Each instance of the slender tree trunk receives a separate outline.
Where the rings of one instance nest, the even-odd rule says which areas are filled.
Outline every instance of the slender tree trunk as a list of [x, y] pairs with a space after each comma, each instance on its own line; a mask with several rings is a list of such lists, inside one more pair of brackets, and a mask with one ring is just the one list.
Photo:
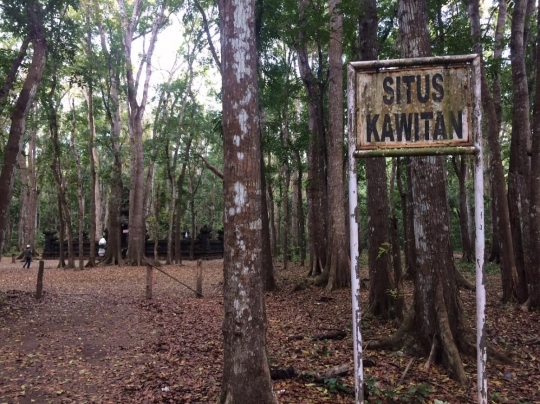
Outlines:
[[[277, 256], [277, 232], [275, 224], [275, 201], [272, 184], [266, 187], [267, 191], [268, 198], [269, 214], [270, 233], [271, 239], [271, 256]], [[270, 155], [269, 156], [268, 166], [271, 166]]]
[[[78, 250], [79, 270], [84, 270], [84, 240], [83, 236], [84, 224], [84, 207], [83, 184], [82, 172], [80, 160], [75, 143], [76, 118], [74, 102], [72, 99], [72, 126], [70, 136], [70, 141], [73, 154], [77, 169], [77, 185], [78, 207]], [[91, 245], [94, 245], [94, 251], [95, 249], [95, 243], [91, 240]]]
[[[489, 114], [496, 116], [496, 129], [498, 134], [500, 130], [502, 119], [501, 85], [500, 74], [502, 57], [505, 47], [503, 42], [506, 25], [507, 13], [507, 4], [506, 0], [498, 0], [498, 14], [495, 35], [493, 61], [494, 68], [492, 74], [492, 96], [491, 100], [495, 110]], [[506, 237], [501, 237], [501, 231], [507, 231], [500, 225], [500, 211], [499, 202], [501, 197], [506, 197], [506, 184], [504, 184], [505, 194], [498, 195], [497, 188], [494, 184], [498, 179], [494, 169], [490, 170], [491, 184], [491, 208], [490, 208], [492, 219], [492, 241], [489, 262], [501, 263], [501, 252], [502, 240]], [[488, 136], [489, 146], [490, 153], [488, 157], [490, 161], [490, 168], [501, 161], [492, 163], [491, 141]], [[495, 126], [495, 122], [488, 122], [488, 128]], [[496, 144], [497, 150], [500, 150], [500, 145]], [[484, 114], [488, 112], [484, 105]], [[483, 71], [482, 76], [486, 75], [482, 66]], [[482, 93], [488, 90], [483, 88]], [[491, 130], [487, 129], [489, 134]], [[479, 31], [476, 35], [480, 35]]]
[[295, 187], [297, 193], [296, 206], [296, 210], [297, 214], [295, 216], [298, 222], [298, 226], [296, 227], [300, 260], [300, 266], [304, 266], [306, 258], [305, 222], [305, 218], [303, 202], [303, 173], [302, 160], [298, 148], [293, 146], [291, 142], [288, 143], [294, 153], [296, 165], [296, 173], [297, 171]]
[[90, 231], [89, 240], [90, 244], [89, 257], [87, 267], [95, 267], [96, 252], [95, 243], [101, 237], [102, 233], [100, 192], [96, 169], [98, 164], [97, 150], [94, 146], [96, 134], [95, 129], [93, 105], [93, 69], [94, 59], [92, 45], [92, 34], [90, 22], [90, 16], [91, 10], [89, 5], [86, 9], [86, 22], [87, 26], [86, 47], [86, 52], [89, 59], [88, 68], [88, 72], [89, 82], [86, 97], [88, 112], [87, 116], [89, 129], [88, 149], [90, 164], [91, 185], [90, 200], [90, 212], [89, 216], [90, 226]]
[[[488, 84], [484, 63], [481, 67], [482, 89], [481, 93], [487, 133], [493, 179], [492, 183], [494, 190], [494, 205], [497, 209], [498, 217], [498, 227], [502, 250], [502, 259], [501, 274], [503, 289], [503, 302], [510, 302], [518, 297], [518, 280], [510, 222], [510, 211], [507, 196], [505, 175], [503, 170], [499, 137], [499, 127], [497, 123], [500, 119], [496, 109], [497, 104], [492, 97]], [[473, 41], [473, 48], [476, 54], [482, 54], [480, 18], [478, 0], [472, 0], [469, 4], [469, 11]]]
[[308, 7], [306, 0], [298, 0], [300, 33], [299, 46], [297, 46], [299, 71], [308, 95], [308, 108], [310, 140], [308, 150], [308, 180], [306, 188], [307, 197], [310, 261], [311, 265], [309, 274], [314, 275], [320, 274], [326, 269], [325, 275], [319, 280], [323, 284], [328, 284], [329, 270], [327, 266], [327, 256], [326, 252], [327, 240], [326, 230], [327, 222], [326, 184], [324, 174], [324, 133], [323, 110], [320, 90], [308, 61], [309, 59], [306, 42], [307, 35], [306, 30], [307, 18], [306, 14]]
[[[167, 253], [167, 264], [171, 264], [173, 262], [172, 258], [173, 254], [174, 221], [176, 209], [175, 210], [176, 204], [180, 204], [179, 197], [180, 191], [177, 187], [176, 170], [178, 150], [179, 150], [179, 145], [178, 143], [174, 149], [171, 163], [170, 151], [169, 147], [171, 142], [168, 139], [165, 148], [167, 177], [169, 182], [170, 193], [168, 215], [169, 213], [168, 224]], [[181, 227], [177, 226], [176, 235], [179, 236], [181, 232]]]
[[[534, 103], [533, 118], [533, 131], [531, 161], [531, 202], [530, 221], [531, 225], [530, 229], [531, 233], [530, 239], [531, 243], [531, 251], [540, 252], [540, 69], [536, 68], [536, 91]], [[528, 300], [528, 306], [536, 309], [540, 308], [540, 260], [536, 259], [532, 259], [529, 273], [528, 284], [529, 299]], [[537, 13], [537, 55], [540, 55], [540, 13]]]
[[[23, 252], [27, 245], [31, 243], [28, 242], [27, 224], [29, 220], [28, 209], [30, 193], [30, 187], [28, 179], [28, 172], [26, 158], [21, 150], [18, 157], [19, 173], [21, 184], [21, 191], [19, 199], [19, 210], [18, 233], [18, 249]], [[10, 237], [6, 236], [6, 242], [7, 246], [6, 250], [9, 249], [10, 243]]]
[[[75, 268], [75, 260], [73, 246], [73, 233], [71, 216], [71, 212], [66, 195], [66, 185], [63, 173], [60, 146], [58, 120], [58, 103], [56, 97], [57, 77], [56, 66], [53, 60], [52, 71], [52, 80], [51, 87], [47, 95], [46, 106], [47, 104], [47, 115], [53, 150], [53, 161], [51, 167], [53, 178], [56, 186], [58, 199], [59, 203], [59, 207], [63, 213], [63, 217], [66, 225], [65, 231], [67, 235], [68, 262], [66, 268], [69, 269]], [[61, 239], [61, 244], [65, 241]], [[59, 259], [63, 260], [63, 256]]]
[[[392, 251], [390, 242], [387, 185], [386, 162], [384, 158], [371, 158], [366, 160], [367, 200], [367, 220], [369, 275], [370, 279], [369, 298], [370, 309], [371, 314], [388, 317], [395, 315], [393, 296], [387, 291], [395, 289], [391, 268], [391, 257]], [[361, 0], [360, 7], [362, 11], [360, 19], [360, 55], [363, 60], [377, 60], [377, 33], [378, 19], [375, 0]]]
[[5, 237], [8, 224], [9, 208], [13, 193], [13, 185], [17, 159], [20, 151], [22, 138], [24, 134], [27, 115], [34, 99], [44, 71], [47, 54], [47, 45], [39, 15], [39, 5], [36, 3], [31, 3], [28, 7], [28, 15], [33, 51], [32, 60], [26, 77], [14, 107], [11, 117], [11, 121], [7, 144], [4, 150], [4, 158], [2, 168], [0, 172], [0, 252], [4, 250]]
[[290, 243], [289, 239], [290, 229], [290, 224], [291, 220], [289, 195], [290, 185], [290, 169], [287, 162], [284, 168], [283, 167], [285, 176], [284, 175], [283, 194], [283, 218], [284, 216], [283, 225], [282, 249], [283, 259], [283, 269], [286, 270], [288, 269], [288, 263], [290, 259]]
[[298, 214], [298, 189], [297, 185], [298, 181], [298, 171], [293, 169], [291, 180], [292, 184], [291, 193], [291, 246], [297, 256], [299, 252], [298, 227], [299, 229]]
[[392, 259], [394, 280], [395, 290], [394, 303], [396, 316], [401, 322], [404, 319], [405, 305], [403, 290], [403, 273], [401, 259], [401, 252], [399, 238], [398, 220], [396, 214], [394, 200], [394, 194], [398, 162], [396, 158], [392, 158], [392, 163], [389, 198], [389, 210], [391, 222], [390, 225], [390, 234], [392, 253]]
[[148, 94], [149, 82], [152, 71], [152, 56], [157, 38], [157, 34], [163, 20], [166, 6], [166, 0], [160, 3], [157, 16], [154, 20], [151, 30], [151, 36], [148, 49], [145, 55], [144, 62], [146, 66], [144, 87], [141, 102], [137, 101], [137, 93], [138, 79], [135, 78], [131, 59], [132, 43], [135, 32], [135, 27], [138, 21], [141, 0], [135, 0], [133, 7], [132, 15], [128, 21], [123, 0], [118, 0], [119, 7], [124, 31], [123, 36], [124, 54], [126, 65], [127, 92], [129, 108], [128, 115], [131, 151], [130, 173], [129, 222], [128, 245], [127, 259], [131, 265], [142, 265], [145, 251], [144, 192], [144, 164], [142, 140], [143, 130], [143, 120]]
[[[501, 264], [501, 245], [499, 223], [498, 206], [496, 205], [496, 201], [495, 190], [493, 186], [490, 186], [490, 190], [491, 202], [490, 206], [491, 224], [491, 246], [489, 255], [488, 262], [493, 262], [497, 264]], [[494, 178], [492, 173], [490, 173], [491, 182], [493, 183]]]
[[[183, 205], [184, 193], [183, 189], [185, 180], [185, 175], [187, 167], [189, 162], [190, 154], [191, 147], [194, 135], [194, 132], [192, 131], [188, 139], [184, 153], [183, 161], [181, 171], [178, 177], [178, 181], [177, 188], [178, 198], [176, 202], [176, 223], [177, 232], [176, 230], [175, 249], [175, 262], [178, 264], [182, 264], [181, 246], [182, 219], [183, 217]], [[195, 233], [192, 233], [192, 239], [196, 236]]]
[[342, 60], [343, 52], [343, 15], [341, 9], [341, 0], [329, 0], [330, 12], [329, 74], [329, 128], [327, 142], [328, 166], [327, 164], [328, 209], [327, 213], [329, 218], [328, 232], [329, 278], [326, 288], [328, 292], [334, 289], [350, 286], [350, 267], [348, 261], [347, 227], [345, 222], [346, 216], [344, 201], [345, 197], [344, 164], [343, 157], [344, 138], [343, 111], [343, 64]]
[[57, 203], [59, 219], [59, 259], [58, 268], [66, 269], [65, 259], [64, 261], [65, 255], [65, 250], [64, 246], [65, 240], [65, 221], [64, 214], [61, 202], [59, 198], [57, 198]]
[[529, 140], [531, 135], [529, 116], [529, 95], [525, 62], [524, 33], [525, 17], [527, 4], [527, 0], [516, 0], [513, 12], [510, 43], [513, 92], [513, 102], [512, 129], [508, 178], [509, 187], [508, 194], [512, 232], [518, 277], [518, 301], [525, 302], [528, 296], [527, 283], [527, 272], [530, 267], [531, 253], [530, 246], [529, 209], [530, 163], [528, 152], [530, 148]]
[[6, 101], [17, 77], [17, 74], [22, 63], [27, 54], [27, 50], [28, 46], [31, 41], [31, 37], [30, 34], [27, 34], [22, 43], [19, 52], [17, 56], [13, 61], [9, 71], [0, 90], [0, 116], [2, 115], [6, 104]]
[[[409, 158], [398, 158], [397, 160], [396, 175], [398, 191], [400, 195], [402, 216], [405, 264], [405, 272], [402, 277], [409, 276], [409, 268], [415, 267], [414, 249], [410, 246], [414, 247], [413, 239], [410, 238], [411, 231], [410, 230], [411, 224], [409, 212], [411, 207], [409, 203], [409, 187], [407, 184], [407, 188], [404, 187], [403, 180], [408, 184], [407, 178], [409, 170], [408, 167]], [[405, 166], [405, 170], [402, 170], [403, 166]], [[414, 273], [412, 269], [410, 273]]]
[[469, 233], [469, 229], [467, 203], [466, 175], [467, 171], [466, 159], [465, 156], [458, 157], [459, 161], [456, 161], [456, 157], [452, 156], [452, 161], [459, 185], [459, 217], [462, 248], [462, 259], [467, 262], [474, 262], [474, 256], [471, 241]]
[[107, 223], [108, 235], [106, 254], [104, 258], [105, 263], [113, 265], [122, 265], [123, 263], [121, 248], [121, 231], [122, 233], [120, 218], [123, 193], [121, 149], [121, 144], [120, 140], [121, 132], [121, 124], [118, 81], [113, 66], [113, 60], [107, 48], [106, 40], [104, 30], [100, 20], [98, 18], [98, 27], [100, 35], [102, 50], [106, 57], [108, 74], [107, 91], [104, 96], [106, 113], [111, 128], [110, 145], [113, 156], [113, 167], [111, 181], [110, 195], [108, 199], [108, 218]]
[[262, 229], [262, 268], [264, 280], [264, 291], [269, 292], [274, 290], [277, 288], [272, 257], [270, 234], [270, 225], [268, 212], [267, 185], [264, 161], [264, 156], [261, 149], [260, 163], [261, 165], [261, 207]]
[[[221, 385], [221, 395], [219, 400], [221, 404], [275, 404], [277, 400], [272, 389], [266, 352], [266, 324], [261, 263], [262, 256], [261, 189], [261, 161], [257, 73], [257, 53], [255, 41], [255, 1], [219, 0], [219, 10], [221, 23], [223, 115], [224, 161], [224, 203], [225, 207], [224, 264], [223, 378]], [[242, 60], [243, 69], [238, 68], [238, 60]]]

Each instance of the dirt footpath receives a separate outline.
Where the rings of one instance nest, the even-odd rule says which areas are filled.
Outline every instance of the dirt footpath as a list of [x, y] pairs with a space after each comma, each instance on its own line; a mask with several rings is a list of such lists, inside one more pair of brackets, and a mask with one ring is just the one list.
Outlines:
[[[83, 270], [60, 270], [56, 268], [57, 261], [45, 261], [44, 297], [38, 303], [34, 297], [38, 263], [34, 261], [29, 271], [18, 264], [0, 263], [0, 290], [6, 293], [6, 302], [0, 310], [0, 403], [62, 403], [107, 402], [116, 403], [125, 400], [130, 378], [153, 362], [150, 353], [162, 334], [156, 327], [154, 310], [149, 310], [145, 295], [146, 267], [102, 267]], [[192, 292], [164, 275], [157, 273], [152, 306], [160, 305], [165, 301], [197, 302]], [[168, 266], [164, 269], [173, 276], [194, 287], [195, 283], [195, 263], [186, 262], [184, 266]], [[207, 273], [204, 294], [209, 298], [216, 289], [213, 273]], [[221, 261], [209, 261], [204, 266], [213, 268], [217, 274], [221, 274]]]

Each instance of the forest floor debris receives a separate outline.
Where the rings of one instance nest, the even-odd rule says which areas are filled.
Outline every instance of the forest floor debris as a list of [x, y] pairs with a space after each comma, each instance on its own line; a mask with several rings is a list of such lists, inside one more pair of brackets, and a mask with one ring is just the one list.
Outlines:
[[[163, 274], [157, 273], [152, 300], [145, 299], [146, 267], [98, 267], [82, 271], [56, 269], [57, 261], [45, 261], [44, 296], [39, 302], [34, 297], [37, 274], [37, 263], [27, 270], [4, 259], [0, 264], [0, 287], [4, 301], [0, 303], [0, 403], [215, 403], [219, 394], [222, 362], [222, 260], [203, 261], [205, 299], [196, 299], [194, 293]], [[349, 369], [353, 366], [350, 291], [342, 290], [329, 294], [308, 281], [301, 290], [293, 290], [304, 278], [307, 269], [292, 264], [286, 272], [276, 267], [279, 291], [267, 294], [268, 340], [269, 364], [275, 369], [285, 369], [287, 376], [274, 381], [274, 388], [281, 403], [354, 403], [354, 381], [350, 372], [342, 372], [328, 379], [315, 377], [333, 369]], [[512, 358], [516, 366], [488, 364], [489, 395], [491, 403], [540, 404], [540, 313], [524, 312], [516, 305], [501, 305], [500, 300], [500, 277], [493, 272], [488, 275], [487, 316], [489, 343]], [[366, 350], [366, 386], [370, 394], [368, 403], [418, 402], [464, 404], [476, 402], [476, 358], [463, 357], [470, 384], [465, 388], [460, 387], [437, 365], [424, 370], [425, 357], [415, 360], [406, 352], [374, 351]], [[395, 329], [394, 322], [366, 316], [362, 322], [364, 342], [391, 334]], [[189, 285], [195, 286], [196, 262], [185, 261], [183, 266], [173, 265], [163, 266], [167, 272]], [[463, 290], [460, 294], [472, 328], [475, 324], [474, 292]], [[466, 278], [473, 280], [474, 272], [464, 265]], [[367, 290], [363, 295], [363, 308], [367, 303]], [[340, 338], [320, 338], [334, 333]], [[410, 286], [405, 292], [410, 300]]]

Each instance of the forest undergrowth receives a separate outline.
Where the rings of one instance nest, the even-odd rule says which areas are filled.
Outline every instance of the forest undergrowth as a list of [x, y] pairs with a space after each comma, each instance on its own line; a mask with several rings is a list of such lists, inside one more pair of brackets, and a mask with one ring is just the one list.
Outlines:
[[[203, 261], [203, 299], [196, 298], [193, 292], [158, 272], [152, 301], [145, 298], [146, 267], [101, 267], [79, 271], [56, 269], [56, 261], [45, 261], [44, 295], [40, 302], [34, 299], [37, 263], [29, 270], [22, 270], [22, 263], [10, 264], [4, 259], [0, 265], [0, 403], [215, 403], [219, 394], [222, 362], [222, 288], [223, 264], [221, 260]], [[313, 285], [312, 279], [305, 280], [306, 268], [292, 265], [284, 272], [277, 263], [276, 268], [279, 290], [266, 295], [268, 324], [268, 358], [274, 377], [274, 389], [281, 403], [354, 403], [354, 381], [350, 370], [353, 364], [350, 291], [344, 290], [329, 293]], [[396, 329], [393, 321], [364, 316], [362, 324], [365, 352], [365, 380], [369, 403], [439, 403], [464, 404], [476, 402], [476, 358], [463, 357], [470, 383], [465, 389], [452, 380], [439, 365], [424, 369], [427, 358], [413, 357], [406, 351], [369, 351], [369, 341], [391, 334]], [[502, 305], [500, 278], [495, 270], [488, 273], [487, 319], [489, 343], [513, 359], [516, 366], [488, 364], [488, 385], [490, 402], [515, 404], [540, 403], [540, 314], [535, 312], [524, 312], [516, 305]], [[183, 266], [165, 266], [160, 268], [190, 286], [195, 287], [195, 263], [186, 261]], [[463, 290], [461, 296], [471, 327], [475, 326], [475, 293]], [[469, 280], [474, 280], [474, 270], [464, 264], [461, 269]], [[405, 294], [409, 304], [412, 294], [411, 285], [406, 283]], [[363, 308], [367, 308], [367, 288], [363, 285]], [[339, 369], [342, 373], [325, 377], [325, 372]], [[363, 268], [362, 277], [367, 279], [367, 268]]]

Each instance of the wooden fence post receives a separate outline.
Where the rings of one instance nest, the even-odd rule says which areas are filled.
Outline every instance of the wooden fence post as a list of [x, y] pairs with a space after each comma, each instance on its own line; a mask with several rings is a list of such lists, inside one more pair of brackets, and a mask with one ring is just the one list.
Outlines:
[[45, 261], [41, 260], [39, 262], [39, 266], [37, 279], [36, 292], [36, 298], [37, 300], [41, 299], [42, 295], [43, 287], [43, 282], [44, 266], [44, 262]]
[[197, 262], [197, 266], [196, 277], [197, 275], [196, 283], [196, 287], [197, 293], [194, 295], [198, 298], [200, 298], [203, 296], [202, 293], [203, 272], [202, 269], [202, 261], [200, 258]]
[[16, 263], [16, 258], [15, 254], [12, 254], [12, 263]]
[[146, 298], [148, 299], [152, 299], [154, 280], [154, 269], [152, 265], [147, 264], [146, 285]]

